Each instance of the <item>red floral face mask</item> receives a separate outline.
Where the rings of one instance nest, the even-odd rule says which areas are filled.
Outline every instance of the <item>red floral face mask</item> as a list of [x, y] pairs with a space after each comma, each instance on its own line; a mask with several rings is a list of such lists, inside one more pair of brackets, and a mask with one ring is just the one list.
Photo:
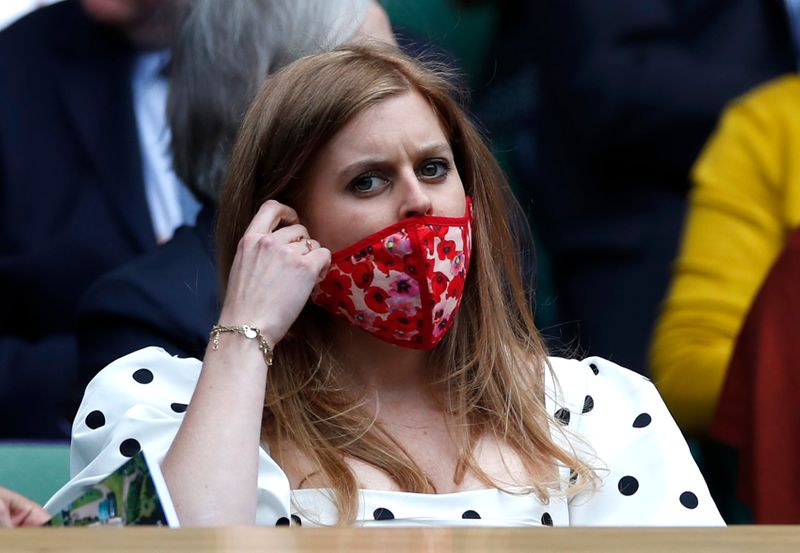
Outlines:
[[311, 300], [322, 308], [381, 339], [399, 346], [420, 349], [431, 349], [442, 339], [451, 326], [461, 301], [471, 253], [471, 201], [468, 196], [464, 217], [415, 216], [389, 226], [332, 255], [331, 266], [326, 276], [312, 291]]

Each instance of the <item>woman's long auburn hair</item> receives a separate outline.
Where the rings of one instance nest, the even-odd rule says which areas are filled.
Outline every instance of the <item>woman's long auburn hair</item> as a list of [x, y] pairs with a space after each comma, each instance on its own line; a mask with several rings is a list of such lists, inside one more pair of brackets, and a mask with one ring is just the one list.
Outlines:
[[[472, 260], [459, 313], [449, 333], [432, 351], [431, 367], [438, 398], [460, 454], [454, 476], [457, 483], [470, 470], [488, 486], [504, 487], [487, 476], [472, 455], [479, 437], [490, 436], [514, 448], [531, 475], [555, 474], [557, 465], [569, 466], [581, 483], [594, 483], [594, 473], [574, 452], [561, 449], [550, 434], [556, 427], [545, 408], [544, 372], [549, 369], [544, 345], [536, 330], [520, 270], [520, 241], [513, 224], [524, 217], [496, 160], [453, 96], [455, 92], [444, 71], [427, 68], [393, 49], [362, 45], [346, 47], [301, 59], [268, 78], [244, 118], [219, 207], [218, 244], [220, 279], [224, 291], [239, 241], [261, 204], [270, 198], [295, 206], [303, 195], [304, 176], [319, 152], [350, 119], [382, 100], [416, 90], [429, 102], [450, 140], [459, 174], [473, 202], [473, 245]], [[269, 372], [262, 430], [263, 438], [273, 446], [291, 441], [330, 485], [341, 523], [353, 522], [357, 514], [358, 484], [345, 459], [359, 459], [385, 472], [405, 492], [436, 493], [428, 477], [366, 407], [364, 398], [348, 385], [347, 371], [332, 349], [324, 327], [331, 322], [316, 306], [308, 305], [275, 351], [274, 365]], [[562, 485], [557, 478], [550, 477], [531, 482], [529, 490], [544, 498]], [[271, 448], [280, 457], [280, 447]]]

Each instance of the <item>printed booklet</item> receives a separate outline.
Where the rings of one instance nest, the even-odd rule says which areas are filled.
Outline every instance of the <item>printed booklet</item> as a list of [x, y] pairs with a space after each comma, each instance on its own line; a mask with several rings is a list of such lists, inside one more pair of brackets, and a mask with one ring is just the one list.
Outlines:
[[67, 504], [56, 513], [45, 526], [109, 526], [150, 525], [178, 527], [178, 520], [158, 465], [148, 463], [145, 454], [141, 451], [103, 480], [85, 488], [82, 494]]

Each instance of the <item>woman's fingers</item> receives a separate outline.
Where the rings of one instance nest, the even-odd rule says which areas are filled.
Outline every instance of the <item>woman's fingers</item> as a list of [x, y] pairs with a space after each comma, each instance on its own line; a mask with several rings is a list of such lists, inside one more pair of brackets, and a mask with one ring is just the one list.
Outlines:
[[277, 244], [278, 243], [290, 243], [301, 242], [309, 238], [309, 234], [306, 228], [300, 224], [293, 224], [293, 225], [282, 227], [272, 232]]
[[293, 250], [301, 254], [306, 255], [316, 250], [322, 249], [319, 242], [313, 239], [302, 237], [290, 242], [289, 245]]
[[[320, 245], [317, 241], [310, 241], [308, 230], [303, 225], [299, 224], [296, 211], [290, 207], [273, 200], [269, 200], [263, 204], [249, 226], [244, 236], [248, 238], [251, 242], [256, 240], [262, 244], [268, 243], [277, 246], [290, 243], [304, 243], [308, 251]], [[269, 239], [263, 240], [264, 235], [269, 235]]]
[[320, 246], [319, 244], [312, 240], [316, 245], [307, 255], [314, 259], [317, 277], [315, 283], [319, 283], [326, 275], [330, 266], [332, 253], [326, 248]]
[[0, 486], [0, 527], [34, 526], [38, 526], [47, 522], [50, 518], [49, 513], [36, 503], [29, 499], [19, 494]]
[[263, 204], [239, 242], [238, 250], [229, 274], [228, 287], [220, 321], [247, 321], [250, 325], [258, 327], [273, 346], [279, 342], [304, 307], [314, 286], [327, 272], [330, 262], [330, 251], [322, 247], [319, 242], [309, 237], [308, 230], [298, 222], [297, 213], [289, 207], [274, 201], [268, 201]]
[[275, 200], [268, 200], [262, 204], [244, 234], [255, 233], [268, 233], [273, 231], [281, 225], [293, 225], [297, 224], [299, 220], [297, 212], [290, 207], [280, 203]]

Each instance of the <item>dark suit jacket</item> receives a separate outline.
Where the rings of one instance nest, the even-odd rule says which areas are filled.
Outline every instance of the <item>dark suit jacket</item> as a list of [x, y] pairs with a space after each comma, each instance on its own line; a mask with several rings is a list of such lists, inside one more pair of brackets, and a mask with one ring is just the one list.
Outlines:
[[541, 74], [542, 127], [537, 160], [541, 174], [529, 192], [543, 240], [552, 255], [562, 321], [580, 320], [583, 347], [643, 371], [646, 346], [658, 303], [663, 296], [681, 229], [689, 170], [726, 103], [755, 85], [796, 68], [789, 28], [782, 0], [536, 0], [531, 15]]
[[134, 53], [120, 36], [88, 19], [76, 1], [68, 0], [34, 12], [0, 33], [0, 245], [0, 289], [3, 297], [0, 312], [0, 437], [58, 437], [66, 435], [56, 426], [77, 364], [74, 319], [80, 297], [99, 275], [156, 245], [143, 188], [139, 147], [131, 95], [130, 68]]
[[91, 288], [82, 302], [79, 310], [78, 333], [80, 372], [75, 398], [80, 401], [84, 387], [96, 373], [109, 363], [122, 356], [147, 346], [160, 346], [173, 355], [202, 359], [212, 325], [216, 323], [219, 313], [218, 287], [215, 258], [213, 252], [213, 214], [211, 208], [204, 207], [195, 226], [181, 226], [169, 242], [100, 278]]

